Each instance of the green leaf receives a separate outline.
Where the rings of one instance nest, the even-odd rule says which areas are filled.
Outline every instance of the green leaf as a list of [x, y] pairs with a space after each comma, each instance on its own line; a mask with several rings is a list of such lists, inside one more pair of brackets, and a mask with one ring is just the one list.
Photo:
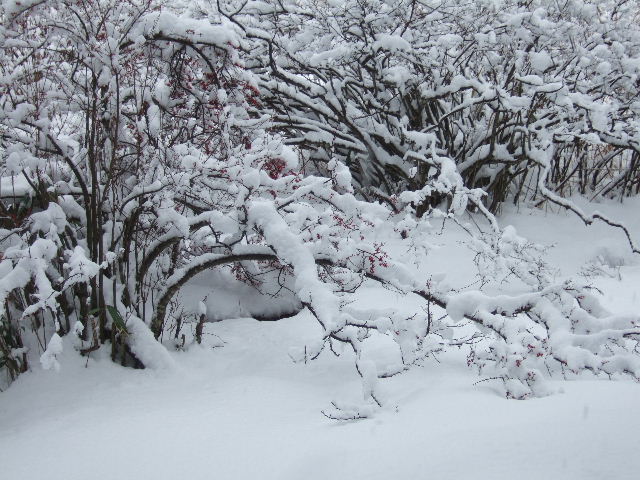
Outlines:
[[106, 308], [110, 315], [115, 326], [120, 334], [128, 335], [129, 333], [126, 327], [126, 323], [125, 322], [119, 313], [116, 308], [110, 305], [106, 305], [105, 309]]

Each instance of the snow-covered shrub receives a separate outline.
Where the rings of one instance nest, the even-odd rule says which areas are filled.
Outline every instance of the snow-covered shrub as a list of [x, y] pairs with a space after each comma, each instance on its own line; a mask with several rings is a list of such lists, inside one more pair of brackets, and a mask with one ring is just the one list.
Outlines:
[[[434, 92], [418, 95], [420, 88], [395, 60], [398, 54], [412, 58], [407, 45], [424, 41], [412, 24], [392, 36], [374, 32], [374, 47], [355, 40], [364, 32], [353, 24], [356, 49], [306, 52], [305, 60], [323, 68], [292, 73], [299, 44], [331, 45], [332, 38], [310, 33], [291, 46], [290, 57], [269, 58], [270, 75], [256, 65], [265, 31], [226, 12], [201, 10], [197, 5], [176, 14], [154, 0], [68, 0], [25, 3], [4, 2], [0, 35], [1, 102], [0, 119], [3, 210], [0, 298], [2, 306], [0, 355], [12, 376], [27, 368], [28, 355], [40, 351], [42, 366], [57, 368], [64, 334], [81, 335], [84, 355], [110, 344], [112, 359], [136, 366], [165, 368], [172, 363], [161, 341], [170, 328], [177, 339], [181, 320], [171, 309], [179, 290], [204, 270], [218, 269], [270, 296], [286, 296], [295, 307], [312, 313], [321, 328], [316, 341], [291, 354], [297, 360], [309, 360], [344, 343], [353, 353], [356, 370], [363, 380], [364, 404], [352, 406], [338, 404], [324, 413], [333, 418], [362, 418], [382, 403], [376, 380], [401, 373], [436, 351], [478, 341], [478, 334], [455, 339], [450, 333], [451, 323], [472, 321], [485, 336], [486, 351], [477, 346], [469, 362], [503, 381], [508, 396], [518, 398], [545, 393], [543, 378], [565, 371], [640, 375], [640, 365], [633, 353], [638, 333], [637, 318], [609, 317], [584, 287], [569, 283], [556, 284], [543, 261], [513, 229], [501, 230], [484, 203], [485, 191], [469, 180], [457, 157], [442, 144], [449, 120], [486, 130], [503, 93], [494, 85], [452, 76]], [[485, 216], [482, 234], [471, 232], [479, 266], [519, 278], [522, 293], [516, 296], [453, 291], [441, 278], [419, 268], [430, 248], [426, 240], [430, 219], [447, 219], [462, 225], [470, 208]], [[403, 295], [418, 295], [425, 307], [412, 315], [353, 306], [359, 286], [374, 281]], [[362, 77], [356, 82], [345, 72], [321, 87], [331, 63], [352, 65], [354, 51], [372, 55], [386, 76], [379, 81], [362, 57]], [[381, 367], [363, 357], [363, 347], [376, 335], [394, 341], [398, 361]], [[361, 188], [377, 169], [396, 172], [401, 191]], [[386, 113], [413, 108], [442, 119], [424, 131], [412, 125], [414, 117]], [[305, 163], [310, 143], [329, 145], [323, 167], [312, 169]], [[246, 11], [265, 22], [275, 14], [266, 3], [247, 2]], [[448, 139], [471, 159], [467, 126]], [[298, 123], [299, 141], [279, 137], [286, 118]], [[282, 26], [295, 30], [295, 22], [307, 17], [303, 11], [282, 12]], [[326, 8], [344, 8], [346, 13], [362, 11], [360, 4], [321, 3]], [[398, 91], [416, 94], [416, 103], [403, 106]], [[416, 18], [429, 19], [428, 8], [414, 1]], [[452, 35], [442, 49], [448, 57], [459, 42]], [[346, 98], [378, 111], [374, 114], [339, 101]], [[399, 19], [375, 15], [368, 20], [389, 25]], [[425, 44], [434, 62], [440, 62], [437, 45]], [[544, 137], [537, 126], [526, 133], [531, 139]], [[381, 15], [392, 14], [385, 2], [376, 2]], [[201, 339], [204, 314], [199, 314], [196, 340]], [[374, 96], [359, 88], [376, 84]], [[294, 103], [278, 103], [278, 91]], [[380, 161], [364, 162], [366, 155], [378, 155]], [[245, 53], [246, 46], [256, 46], [255, 56]]]
[[[173, 13], [154, 0], [71, 0], [59, 2], [3, 2], [0, 36], [2, 78], [0, 120], [2, 164], [2, 277], [0, 284], [3, 329], [7, 343], [1, 353], [15, 363], [15, 352], [22, 347], [21, 331], [32, 330], [37, 342], [24, 348], [45, 350], [49, 336], [69, 333], [77, 320], [83, 325], [84, 355], [110, 340], [113, 358], [136, 363], [151, 345], [143, 346], [140, 324], [156, 318], [153, 297], [179, 266], [208, 247], [195, 242], [186, 246], [187, 238], [203, 227], [227, 197], [221, 192], [210, 192], [209, 198], [220, 197], [203, 209], [191, 205], [191, 199], [201, 200], [198, 187], [232, 167], [251, 161], [255, 171], [279, 154], [260, 127], [262, 120], [247, 113], [246, 107], [255, 101], [255, 88], [240, 66], [234, 29]], [[11, 364], [12, 376], [27, 367], [26, 358], [18, 365]]]
[[376, 201], [404, 191], [424, 191], [424, 198], [415, 204], [418, 216], [444, 201], [451, 203], [444, 171], [456, 170], [466, 188], [481, 188], [488, 194], [484, 200], [489, 210], [495, 213], [504, 201], [550, 201], [577, 212], [587, 224], [602, 217], [588, 215], [563, 198], [577, 193], [592, 197], [636, 194], [640, 186], [639, 112], [640, 12], [636, 2], [588, 0], [481, 1], [349, 0], [343, 2], [279, 1], [239, 2], [226, 15], [246, 29], [251, 61], [266, 97], [264, 103], [290, 144], [299, 145], [321, 172], [329, 159], [337, 157], [351, 168], [360, 194]]

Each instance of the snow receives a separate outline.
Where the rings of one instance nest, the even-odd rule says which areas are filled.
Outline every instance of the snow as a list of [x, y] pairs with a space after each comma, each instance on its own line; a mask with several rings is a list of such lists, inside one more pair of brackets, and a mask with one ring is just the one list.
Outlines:
[[376, 41], [372, 44], [371, 49], [375, 51], [381, 49], [389, 51], [410, 51], [412, 48], [411, 44], [404, 39], [400, 36], [396, 35], [392, 35], [380, 33], [376, 35]]
[[[213, 25], [207, 21], [195, 19], [184, 16], [179, 16], [167, 11], [161, 11], [161, 12], [149, 14], [143, 18], [137, 30], [130, 34], [135, 39], [141, 34], [153, 34], [158, 33], [174, 35], [178, 37], [189, 38], [190, 35], [198, 41], [205, 43], [213, 44], [223, 48], [226, 46], [237, 46], [239, 42], [237, 37], [230, 27], [219, 25]], [[232, 52], [232, 47], [228, 49]]]
[[46, 370], [53, 368], [57, 371], [60, 371], [60, 366], [57, 360], [57, 356], [63, 352], [63, 342], [61, 337], [56, 333], [54, 333], [48, 343], [47, 348], [40, 358], [40, 361], [43, 369]]
[[63, 231], [66, 223], [66, 217], [61, 207], [55, 203], [49, 203], [47, 210], [41, 212], [37, 212], [31, 215], [31, 223], [30, 227], [32, 232], [39, 232], [48, 233], [53, 229], [57, 232]]
[[550, 56], [548, 52], [544, 51], [539, 52], [532, 52], [529, 54], [531, 65], [533, 69], [541, 73], [547, 70], [551, 66], [553, 65], [553, 61]]
[[164, 372], [173, 370], [177, 368], [174, 360], [165, 348], [159, 343], [155, 339], [152, 333], [144, 322], [136, 317], [132, 316], [126, 320], [126, 327], [129, 332], [130, 338], [128, 343], [133, 353], [151, 370], [158, 370]]
[[0, 177], [0, 197], [5, 198], [21, 197], [32, 190], [31, 187], [23, 175], [16, 175], [14, 176], [4, 176]]
[[[59, 375], [37, 372], [27, 375], [0, 397], [0, 445], [4, 478], [107, 479], [124, 474], [128, 477], [161, 479], [235, 479], [294, 480], [422, 478], [534, 479], [538, 478], [634, 480], [640, 465], [637, 436], [640, 418], [632, 413], [637, 405], [637, 385], [625, 382], [576, 382], [563, 385], [566, 393], [520, 403], [499, 398], [488, 383], [472, 385], [476, 378], [453, 358], [443, 358], [393, 380], [392, 402], [400, 407], [383, 411], [370, 421], [335, 423], [318, 414], [330, 396], [358, 389], [358, 382], [331, 358], [305, 365], [292, 364], [280, 347], [305, 329], [300, 319], [265, 325], [246, 318], [216, 325], [218, 334], [226, 340], [225, 347], [209, 351], [198, 349], [181, 356], [179, 361], [189, 368], [179, 375], [160, 375], [153, 372], [125, 370], [106, 361], [92, 361], [85, 370], [74, 360], [65, 363]], [[118, 461], [96, 463], [96, 452], [106, 452]], [[38, 450], [37, 460], [25, 462], [21, 452]]]
[[[358, 364], [365, 377], [365, 383], [354, 372], [352, 358], [347, 354], [337, 358], [329, 353], [312, 362], [292, 363], [288, 350], [315, 341], [320, 327], [308, 312], [276, 322], [260, 322], [244, 317], [208, 324], [202, 345], [193, 345], [185, 351], [145, 350], [155, 343], [146, 329], [136, 329], [136, 319], [126, 321], [132, 335], [148, 335], [135, 344], [136, 353], [155, 369], [130, 370], [111, 363], [107, 353], [93, 352], [85, 364], [77, 361], [77, 338], [54, 336], [47, 350], [60, 365], [59, 372], [44, 371], [37, 365], [0, 395], [0, 454], [4, 478], [109, 479], [118, 476], [160, 479], [234, 479], [293, 480], [422, 478], [535, 479], [635, 479], [640, 468], [639, 415], [635, 415], [640, 386], [630, 381], [582, 380], [549, 382], [553, 395], [525, 401], [506, 400], [492, 381], [478, 382], [477, 374], [466, 367], [465, 350], [453, 350], [384, 382], [374, 379], [382, 361], [392, 361], [383, 342], [366, 347]], [[587, 227], [568, 213], [525, 209], [508, 211], [501, 220], [515, 225], [506, 235], [522, 234], [544, 245], [557, 244], [547, 252], [562, 275], [573, 275], [605, 248], [615, 257], [620, 276], [594, 278], [607, 307], [616, 313], [631, 312], [639, 308], [640, 265], [629, 252], [623, 236], [602, 225]], [[368, 420], [341, 422], [327, 420], [321, 413], [333, 401], [358, 404], [376, 382], [386, 405]], [[469, 255], [452, 225], [442, 232], [442, 246], [432, 265], [441, 262], [454, 284]], [[385, 306], [394, 312], [412, 311], [419, 302], [368, 284], [353, 308]], [[193, 286], [184, 289], [194, 311], [211, 313], [226, 298], [224, 293], [203, 300], [195, 294], [206, 289], [206, 276], [200, 275]], [[615, 203], [598, 204], [598, 209], [627, 223], [632, 232], [640, 232], [636, 202], [633, 198], [622, 209]], [[106, 452], [118, 461], [96, 462], [97, 452]], [[25, 454], [37, 448], [38, 456], [25, 462]], [[390, 319], [379, 325], [390, 327]]]
[[[503, 225], [512, 224], [522, 236], [535, 242], [542, 243], [547, 247], [545, 253], [549, 261], [565, 275], [578, 271], [587, 263], [595, 260], [605, 252], [610, 261], [624, 263], [634, 272], [633, 266], [640, 264], [640, 257], [632, 253], [623, 232], [599, 222], [587, 226], [574, 214], [554, 206], [543, 209], [508, 209], [500, 220]], [[631, 198], [625, 201], [622, 209], [619, 201], [604, 201], [599, 204], [588, 204], [583, 198], [577, 197], [571, 199], [579, 207], [586, 210], [597, 210], [626, 225], [637, 239], [640, 232], [640, 218], [637, 214], [640, 204], [639, 198]], [[607, 295], [616, 293], [607, 291]]]

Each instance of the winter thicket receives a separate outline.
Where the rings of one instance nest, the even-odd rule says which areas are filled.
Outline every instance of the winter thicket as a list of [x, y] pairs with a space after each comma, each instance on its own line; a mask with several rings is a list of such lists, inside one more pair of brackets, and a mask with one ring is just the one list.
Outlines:
[[[307, 311], [322, 326], [317, 341], [291, 353], [295, 361], [307, 361], [346, 344], [364, 384], [362, 405], [335, 404], [324, 413], [333, 418], [363, 418], [382, 402], [377, 381], [403, 372], [444, 348], [468, 348], [468, 363], [502, 384], [507, 397], [520, 398], [549, 393], [545, 378], [583, 374], [640, 378], [639, 318], [607, 314], [590, 287], [575, 280], [558, 282], [539, 249], [508, 228], [501, 229], [495, 216], [505, 202], [541, 205], [548, 201], [573, 211], [587, 223], [603, 221], [623, 230], [634, 253], [639, 250], [624, 225], [611, 218], [581, 210], [567, 198], [577, 193], [592, 199], [631, 196], [640, 191], [640, 17], [635, 2], [398, 0], [189, 2], [183, 7], [154, 0], [2, 0], [0, 34], [0, 215], [0, 368], [8, 380], [40, 363], [57, 369], [64, 336], [75, 336], [79, 357], [107, 350], [115, 362], [144, 368], [171, 368], [169, 350], [202, 342], [209, 312], [181, 304], [180, 290], [197, 276], [216, 270], [215, 282], [243, 282], [282, 306], [255, 316], [271, 320]], [[420, 265], [429, 257], [433, 221], [466, 230], [480, 279], [469, 277], [470, 289], [456, 290]], [[363, 310], [352, 303], [365, 282], [423, 299], [423, 309], [408, 317], [392, 310]], [[363, 346], [377, 335], [392, 339], [397, 348], [397, 361], [383, 367], [361, 356]], [[507, 293], [489, 279], [509, 278], [516, 288]], [[461, 337], [450, 327], [467, 323], [474, 326]]]

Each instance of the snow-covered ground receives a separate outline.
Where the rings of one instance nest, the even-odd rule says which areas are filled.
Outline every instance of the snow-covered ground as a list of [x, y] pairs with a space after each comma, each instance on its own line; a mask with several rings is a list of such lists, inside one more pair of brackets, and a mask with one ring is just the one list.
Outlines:
[[[480, 382], [476, 372], [467, 368], [464, 351], [450, 353], [382, 383], [386, 406], [371, 419], [355, 422], [331, 422], [320, 413], [333, 399], [350, 400], [358, 397], [361, 387], [350, 358], [325, 355], [306, 365], [291, 362], [288, 348], [303, 345], [318, 326], [303, 314], [276, 322], [260, 322], [250, 319], [233, 319], [208, 325], [208, 345], [171, 354], [176, 367], [165, 371], [124, 369], [106, 359], [92, 358], [84, 368], [70, 344], [66, 345], [59, 372], [42, 370], [37, 366], [0, 395], [0, 478], [9, 480], [204, 479], [314, 480], [319, 479], [640, 479], [640, 385], [627, 381], [590, 380], [555, 383], [562, 393], [526, 401], [505, 400], [491, 381]], [[603, 300], [610, 310], [624, 312], [640, 309], [640, 262], [630, 254], [621, 234], [601, 225], [586, 228], [571, 214], [508, 210], [501, 222], [514, 224], [520, 234], [545, 245], [557, 244], [547, 252], [562, 276], [576, 274], [589, 264], [603, 267], [592, 282], [604, 292]], [[434, 268], [447, 271], [454, 281], [466, 252], [456, 233], [445, 233], [437, 240], [444, 246], [434, 260]], [[616, 204], [597, 205], [599, 209], [623, 219], [640, 239], [640, 201], [630, 200], [622, 209]], [[392, 293], [369, 287], [364, 291], [364, 301], [386, 302], [391, 308], [411, 308]]]

